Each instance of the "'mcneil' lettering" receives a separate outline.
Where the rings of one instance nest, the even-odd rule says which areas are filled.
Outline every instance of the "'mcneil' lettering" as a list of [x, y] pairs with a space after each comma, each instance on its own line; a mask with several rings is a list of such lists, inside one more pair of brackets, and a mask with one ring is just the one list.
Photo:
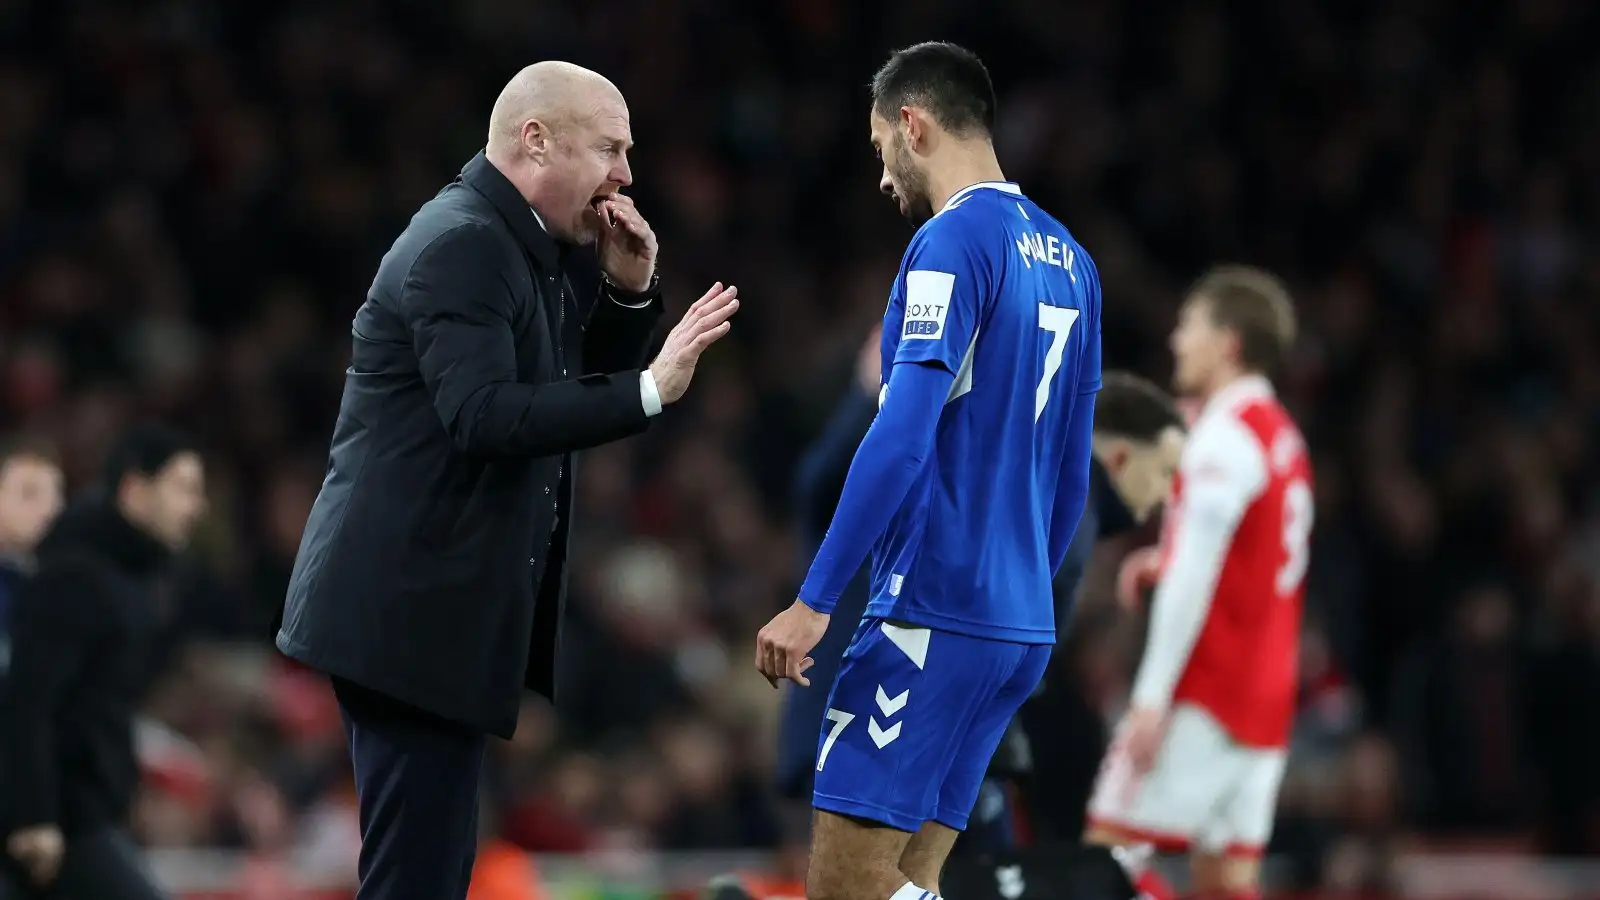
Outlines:
[[1064, 269], [1075, 283], [1077, 277], [1073, 271], [1075, 252], [1070, 245], [1055, 235], [1043, 235], [1037, 232], [1020, 235], [1016, 240], [1016, 246], [1025, 265], [1029, 268], [1036, 262]]

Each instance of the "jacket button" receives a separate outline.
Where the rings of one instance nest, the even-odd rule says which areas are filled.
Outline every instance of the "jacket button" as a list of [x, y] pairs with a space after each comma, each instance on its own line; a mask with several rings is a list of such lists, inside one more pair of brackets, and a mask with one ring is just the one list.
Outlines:
[[548, 486], [543, 487], [543, 493], [547, 495], [551, 492]]
[[528, 563], [531, 566], [535, 566], [537, 563], [537, 557], [533, 558], [529, 558]]

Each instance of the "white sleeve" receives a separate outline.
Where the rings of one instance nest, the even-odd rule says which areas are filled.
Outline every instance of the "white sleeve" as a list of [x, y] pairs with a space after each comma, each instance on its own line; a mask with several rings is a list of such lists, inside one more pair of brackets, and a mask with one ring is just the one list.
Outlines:
[[1228, 416], [1217, 416], [1200, 424], [1192, 434], [1181, 459], [1182, 494], [1167, 564], [1153, 600], [1146, 647], [1130, 700], [1138, 708], [1166, 709], [1205, 622], [1220, 574], [1240, 519], [1267, 482], [1267, 462], [1257, 439], [1239, 420]]
[[647, 417], [654, 417], [662, 412], [663, 404], [652, 372], [647, 368], [640, 373], [640, 390], [642, 406]]

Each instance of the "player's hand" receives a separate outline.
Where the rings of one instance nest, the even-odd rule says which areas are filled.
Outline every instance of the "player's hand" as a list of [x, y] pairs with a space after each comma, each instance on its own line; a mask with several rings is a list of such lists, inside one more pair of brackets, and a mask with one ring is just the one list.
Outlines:
[[1145, 774], [1152, 768], [1165, 736], [1168, 716], [1165, 710], [1136, 707], [1128, 712], [1124, 723], [1122, 740], [1127, 754], [1136, 773]]
[[1161, 551], [1158, 545], [1134, 549], [1124, 558], [1118, 571], [1115, 594], [1118, 605], [1128, 612], [1138, 611], [1144, 604], [1144, 593], [1154, 587], [1159, 578]]
[[7, 852], [22, 865], [36, 886], [45, 887], [54, 882], [65, 852], [64, 839], [58, 827], [49, 824], [31, 826], [14, 831], [9, 836], [6, 843]]
[[663, 404], [670, 404], [681, 398], [687, 389], [700, 356], [707, 347], [728, 333], [731, 327], [730, 318], [739, 306], [736, 287], [718, 282], [690, 307], [682, 319], [667, 336], [661, 350], [649, 368]]
[[642, 292], [649, 288], [655, 272], [658, 243], [653, 230], [639, 212], [632, 199], [618, 192], [600, 203], [597, 211], [600, 218], [598, 257], [601, 269], [613, 284], [627, 291]]
[[877, 398], [882, 385], [881, 356], [881, 322], [875, 325], [858, 352], [855, 371], [857, 387], [868, 397]]
[[830, 615], [815, 611], [797, 599], [790, 607], [777, 615], [757, 634], [756, 667], [775, 689], [780, 680], [786, 678], [808, 688], [811, 683], [804, 673], [814, 664], [814, 660], [807, 655], [823, 637], [830, 620]]

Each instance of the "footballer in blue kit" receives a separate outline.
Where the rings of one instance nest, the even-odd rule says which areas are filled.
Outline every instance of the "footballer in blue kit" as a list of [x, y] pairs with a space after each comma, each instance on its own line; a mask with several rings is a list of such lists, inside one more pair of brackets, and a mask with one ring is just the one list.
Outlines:
[[1088, 496], [1095, 395], [1101, 384], [1099, 279], [1093, 263], [1068, 230], [1002, 176], [992, 145], [994, 94], [986, 71], [974, 54], [949, 44], [929, 42], [899, 51], [873, 80], [872, 141], [885, 166], [880, 186], [918, 227], [895, 278], [883, 323], [880, 408], [852, 463], [837, 510], [795, 603], [761, 630], [756, 665], [774, 683], [785, 677], [807, 686], [805, 668], [840, 593], [870, 553], [870, 600], [840, 667], [827, 707], [816, 759], [813, 839], [806, 895], [813, 900], [924, 900], [938, 896], [937, 877], [958, 832], [965, 828], [987, 767], [1006, 727], [1044, 672], [1057, 633], [1051, 579], [1066, 553]]

